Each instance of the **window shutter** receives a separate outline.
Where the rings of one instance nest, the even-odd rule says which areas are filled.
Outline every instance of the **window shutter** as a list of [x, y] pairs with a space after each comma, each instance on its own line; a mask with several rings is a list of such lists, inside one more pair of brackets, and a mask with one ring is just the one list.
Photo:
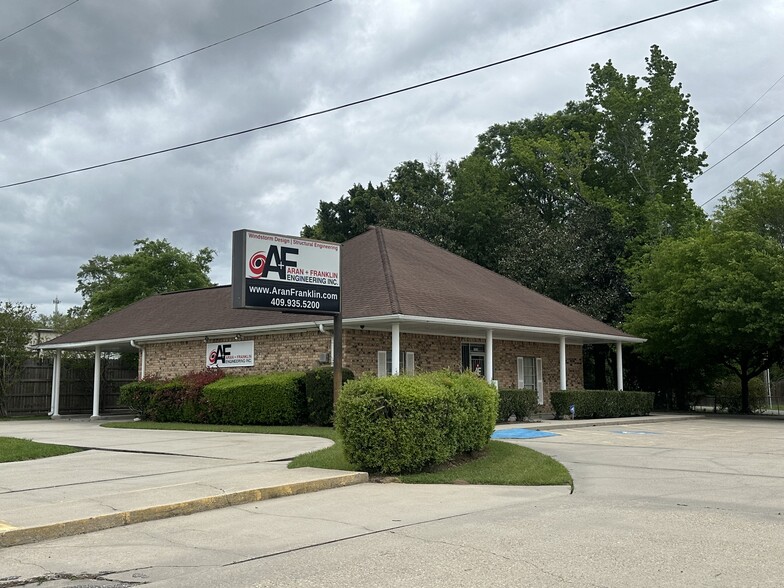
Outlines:
[[517, 388], [520, 389], [524, 388], [524, 362], [522, 357], [517, 357]]
[[405, 373], [408, 375], [414, 375], [415, 371], [414, 362], [414, 352], [405, 352]]
[[538, 401], [540, 405], [544, 404], [543, 376], [542, 362], [542, 358], [536, 358], [535, 362], [536, 368], [536, 388], [538, 397]]
[[387, 368], [386, 351], [377, 351], [377, 377], [383, 377], [387, 375]]

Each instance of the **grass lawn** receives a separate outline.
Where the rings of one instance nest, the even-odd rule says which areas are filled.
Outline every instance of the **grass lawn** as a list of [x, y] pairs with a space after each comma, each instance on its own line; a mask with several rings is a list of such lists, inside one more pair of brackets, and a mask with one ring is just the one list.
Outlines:
[[[504, 485], [574, 485], [571, 476], [566, 468], [554, 459], [522, 446], [499, 441], [491, 441], [486, 449], [474, 456], [462, 458], [454, 463], [440, 465], [431, 471], [414, 474], [405, 474], [397, 476], [403, 483], [421, 483], [442, 484], [457, 483]], [[206, 425], [180, 423], [160, 423], [143, 421], [106, 423], [103, 427], [253, 433], [306, 435], [332, 439], [334, 445], [324, 449], [298, 456], [291, 461], [289, 468], [308, 467], [356, 471], [357, 467], [347, 461], [343, 454], [342, 440], [334, 429], [329, 427], [301, 426], [296, 427], [262, 426]]]
[[67, 446], [40, 443], [22, 439], [4, 437], [0, 437], [0, 462], [11, 462], [29, 460], [62, 455], [81, 451], [80, 449]]

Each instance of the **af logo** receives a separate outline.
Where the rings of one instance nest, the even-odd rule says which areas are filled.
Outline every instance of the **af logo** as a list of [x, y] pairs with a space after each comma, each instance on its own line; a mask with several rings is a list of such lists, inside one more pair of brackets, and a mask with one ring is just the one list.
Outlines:
[[271, 245], [266, 253], [262, 251], [258, 251], [251, 256], [249, 263], [249, 270], [252, 278], [261, 279], [267, 278], [269, 273], [273, 272], [278, 274], [280, 280], [286, 280], [286, 267], [297, 267], [297, 261], [290, 258], [299, 254], [299, 248], [283, 247], [278, 248], [278, 245]]
[[209, 364], [212, 366], [216, 366], [218, 362], [225, 363], [226, 359], [231, 355], [230, 348], [231, 350], [231, 344], [224, 344], [222, 345], [217, 345], [215, 349], [210, 352], [209, 357]]

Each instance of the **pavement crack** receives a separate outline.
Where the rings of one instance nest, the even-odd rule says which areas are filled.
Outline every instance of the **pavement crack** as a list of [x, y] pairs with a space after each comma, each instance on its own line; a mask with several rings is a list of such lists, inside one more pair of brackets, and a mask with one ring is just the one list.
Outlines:
[[246, 508], [240, 508], [243, 510], [252, 514], [268, 516], [281, 519], [287, 519], [311, 521], [319, 521], [334, 524], [342, 525], [353, 528], [358, 528], [368, 532], [373, 532], [377, 530], [362, 525], [328, 518], [308, 516], [284, 515], [258, 511], [256, 506], [253, 510], [249, 510], [246, 504]]
[[518, 559], [499, 554], [489, 550], [485, 550], [469, 545], [456, 543], [443, 540], [436, 540], [428, 539], [404, 532], [401, 532], [393, 530], [391, 534], [422, 542], [428, 544], [437, 544], [444, 545], [474, 552], [476, 553], [490, 555], [504, 560], [511, 561]]
[[23, 578], [19, 576], [11, 576], [4, 578], [0, 578], [0, 588], [9, 588], [33, 585], [40, 586], [47, 582], [53, 582], [62, 580], [71, 581], [87, 580], [96, 581], [107, 582], [104, 588], [130, 588], [148, 583], [143, 581], [117, 581], [106, 578], [106, 577], [120, 572], [106, 571], [102, 571], [95, 573], [50, 572], [43, 575], [27, 578]]

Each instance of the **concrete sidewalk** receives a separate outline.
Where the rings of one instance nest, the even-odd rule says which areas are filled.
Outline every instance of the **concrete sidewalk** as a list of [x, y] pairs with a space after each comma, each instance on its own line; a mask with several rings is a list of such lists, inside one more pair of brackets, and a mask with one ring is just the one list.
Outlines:
[[650, 423], [668, 422], [706, 418], [707, 415], [686, 413], [676, 414], [661, 414], [653, 413], [647, 416], [591, 419], [566, 419], [556, 420], [552, 417], [539, 420], [504, 423], [496, 425], [496, 430], [522, 428], [545, 431], [553, 431], [561, 429], [567, 429], [604, 426], [633, 426]]
[[[86, 419], [0, 421], [0, 435], [86, 448], [83, 452], [33, 461], [0, 463], [0, 547], [15, 545], [84, 533], [141, 522], [199, 512], [281, 496], [285, 496], [367, 482], [368, 474], [307, 468], [288, 470], [286, 462], [297, 455], [329, 446], [332, 442], [324, 438], [232, 433], [105, 428]], [[499, 425], [496, 429], [525, 428], [544, 430], [597, 426], [626, 426], [704, 417], [700, 415], [653, 415], [633, 418], [523, 422]]]
[[0, 421], [0, 435], [86, 448], [83, 452], [33, 461], [0, 463], [0, 547], [16, 545], [256, 501], [366, 482], [368, 474], [307, 468], [287, 469], [287, 461], [297, 455], [329, 446], [332, 442], [322, 438], [255, 434], [102, 428], [96, 421], [57, 420]]

